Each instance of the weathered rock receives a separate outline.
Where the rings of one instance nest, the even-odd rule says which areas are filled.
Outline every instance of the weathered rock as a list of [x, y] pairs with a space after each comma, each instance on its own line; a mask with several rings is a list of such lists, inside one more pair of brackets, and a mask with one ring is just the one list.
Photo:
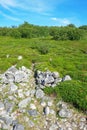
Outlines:
[[35, 125], [33, 121], [29, 120], [28, 124], [30, 128], [31, 127], [34, 127]]
[[28, 76], [25, 72], [21, 71], [17, 71], [15, 74], [15, 82], [18, 83], [23, 82], [27, 82], [28, 78]]
[[6, 79], [10, 80], [8, 81], [10, 82], [14, 82], [14, 75], [11, 71], [7, 71], [5, 74]]
[[48, 101], [47, 105], [50, 107], [53, 105], [52, 101]]
[[20, 98], [24, 98], [23, 89], [18, 89], [18, 97]]
[[46, 102], [44, 101], [42, 101], [41, 104], [41, 106], [45, 107], [46, 106]]
[[14, 83], [10, 83], [10, 90], [11, 92], [15, 92], [18, 88]]
[[20, 124], [17, 124], [13, 126], [13, 130], [24, 130], [24, 126]]
[[7, 101], [3, 104], [5, 104], [5, 108], [8, 113], [12, 112], [13, 106], [14, 108], [14, 103], [11, 103]]
[[36, 98], [40, 98], [39, 99], [44, 97], [44, 93], [41, 89], [37, 89], [36, 92], [35, 96], [36, 94]]
[[12, 125], [13, 119], [11, 117], [7, 116], [5, 118], [5, 122], [8, 126], [11, 125]]
[[15, 67], [17, 66], [15, 65], [11, 67], [6, 71], [12, 72], [13, 74], [17, 71], [19, 70]]
[[62, 108], [59, 112], [59, 115], [60, 117], [69, 118], [72, 116], [72, 112], [70, 110]]
[[28, 110], [28, 114], [33, 117], [36, 117], [37, 115], [37, 110]]
[[[41, 88], [43, 89], [45, 85], [46, 86], [53, 86], [51, 87], [56, 86], [57, 82], [58, 84], [59, 73], [57, 72], [53, 72], [53, 73], [49, 71], [45, 72], [37, 71], [36, 78], [37, 83], [40, 87]], [[43, 86], [40, 86], [41, 85]]]
[[50, 130], [58, 130], [58, 126], [56, 124], [52, 124], [49, 129]]
[[57, 113], [52, 109], [50, 109], [50, 114], [55, 115]]
[[31, 98], [29, 97], [19, 102], [18, 106], [20, 107], [18, 108], [25, 108], [31, 100]]
[[50, 109], [47, 105], [44, 109], [44, 113], [45, 115], [49, 115], [50, 111]]
[[45, 78], [44, 82], [46, 82], [44, 84], [46, 85], [54, 83], [54, 78], [52, 76], [48, 76], [50, 77]]
[[2, 74], [0, 82], [3, 84], [4, 82], [4, 84], [8, 84], [9, 82], [9, 80], [4, 76], [6, 75]]
[[36, 89], [32, 89], [31, 91], [30, 89], [30, 96], [33, 97], [34, 96], [36, 91], [34, 90]]
[[72, 80], [70, 76], [69, 75], [65, 75], [67, 76], [63, 77], [62, 81]]
[[55, 79], [60, 77], [59, 73], [57, 72], [53, 72], [52, 75]]
[[61, 108], [67, 109], [67, 104], [65, 102], [61, 101], [60, 101], [55, 105], [57, 105], [57, 109], [63, 109]]
[[35, 105], [31, 103], [30, 105], [30, 109], [34, 110], [35, 108], [36, 110], [36, 106]]
[[0, 110], [4, 110], [4, 105], [0, 100]]
[[27, 95], [27, 98], [30, 94], [30, 90], [29, 90], [24, 93], [26, 97]]

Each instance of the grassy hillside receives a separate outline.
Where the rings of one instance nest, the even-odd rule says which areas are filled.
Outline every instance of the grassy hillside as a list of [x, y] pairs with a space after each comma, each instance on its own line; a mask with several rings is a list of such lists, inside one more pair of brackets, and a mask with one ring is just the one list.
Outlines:
[[[87, 44], [85, 40], [81, 41], [56, 41], [48, 39], [41, 39], [37, 38], [31, 39], [15, 39], [7, 37], [0, 37], [0, 71], [4, 71], [10, 66], [16, 64], [19, 66], [20, 65], [26, 65], [28, 68], [32, 62], [35, 62], [40, 64], [36, 66], [42, 68], [54, 69], [58, 71], [62, 74], [73, 72], [74, 73], [86, 73], [87, 69]], [[23, 59], [20, 61], [17, 60], [17, 58], [19, 55], [23, 56]], [[9, 55], [9, 58], [6, 58], [6, 55]], [[81, 76], [84, 77], [84, 76], [85, 75]]]
[[[13, 65], [15, 65], [16, 63], [17, 67], [18, 67], [23, 65], [29, 68], [31, 68], [30, 67], [32, 63], [36, 63], [36, 69], [42, 70], [45, 71], [45, 70], [58, 71], [62, 77], [67, 74], [68, 74], [71, 76], [74, 81], [80, 82], [81, 86], [85, 86], [85, 90], [87, 90], [87, 40], [73, 41], [56, 41], [52, 40], [49, 38], [42, 38], [24, 39], [16, 39], [8, 37], [0, 37], [0, 73], [4, 72], [7, 69]], [[18, 56], [22, 56], [23, 58], [22, 60], [18, 60]], [[85, 99], [87, 102], [87, 95]]]
[[[73, 79], [79, 80], [83, 82], [87, 82], [87, 44], [85, 40], [81, 41], [56, 41], [48, 39], [40, 39], [36, 38], [32, 39], [15, 39], [7, 37], [0, 37], [0, 71], [2, 72], [12, 65], [18, 64], [17, 65], [18, 67], [22, 65], [26, 66], [29, 68], [33, 62], [37, 63], [36, 66], [37, 69], [44, 70], [49, 69], [53, 71], [55, 70], [56, 71], [60, 72], [61, 75], [70, 74]], [[24, 58], [21, 60], [16, 59], [21, 55]], [[9, 58], [8, 56], [9, 54]]]

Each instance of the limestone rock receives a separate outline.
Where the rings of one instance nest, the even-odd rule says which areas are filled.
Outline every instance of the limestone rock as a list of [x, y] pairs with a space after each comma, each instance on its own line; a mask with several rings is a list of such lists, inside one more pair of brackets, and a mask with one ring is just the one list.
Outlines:
[[37, 110], [28, 110], [28, 114], [33, 117], [36, 117], [37, 115]]
[[11, 92], [15, 92], [18, 88], [14, 83], [10, 83], [10, 90]]
[[31, 100], [31, 98], [29, 97], [19, 102], [18, 106], [20, 107], [18, 108], [25, 108]]
[[65, 118], [70, 118], [72, 116], [72, 112], [70, 110], [62, 108], [59, 112], [59, 116]]
[[0, 110], [4, 110], [4, 105], [0, 100]]
[[36, 94], [36, 98], [40, 98], [39, 99], [44, 97], [44, 93], [41, 89], [37, 89], [36, 92], [35, 96]]
[[44, 109], [44, 113], [45, 115], [49, 115], [50, 111], [50, 109], [47, 105]]
[[20, 124], [16, 124], [15, 126], [14, 124], [13, 130], [24, 130], [24, 126]]
[[62, 81], [72, 80], [70, 76], [69, 75], [65, 75], [67, 76], [63, 77]]

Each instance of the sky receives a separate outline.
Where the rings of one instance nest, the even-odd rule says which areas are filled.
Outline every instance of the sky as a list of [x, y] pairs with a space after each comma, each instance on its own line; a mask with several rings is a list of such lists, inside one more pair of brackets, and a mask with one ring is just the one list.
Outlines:
[[87, 0], [0, 0], [0, 26], [17, 26], [24, 23], [24, 21], [29, 22], [31, 24], [43, 26], [65, 26], [69, 24], [75, 24], [77, 26], [87, 25]]

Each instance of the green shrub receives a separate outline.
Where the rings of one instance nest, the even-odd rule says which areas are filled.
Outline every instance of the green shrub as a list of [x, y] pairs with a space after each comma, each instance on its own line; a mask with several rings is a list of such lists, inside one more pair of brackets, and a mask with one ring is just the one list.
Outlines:
[[66, 82], [61, 82], [61, 84], [53, 88], [49, 87], [46, 87], [44, 90], [45, 93], [49, 95], [53, 95], [52, 94], [57, 96], [57, 99], [55, 100], [60, 100], [58, 99], [62, 97], [63, 100], [72, 104], [77, 108], [84, 111], [87, 110], [87, 85], [86, 83], [82, 84], [81, 82], [77, 81], [64, 81]]
[[21, 33], [17, 30], [19, 29], [14, 28], [16, 29], [10, 29], [7, 34], [7, 36], [10, 36], [16, 38], [21, 38]]
[[76, 107], [80, 109], [85, 111], [86, 109], [87, 111], [87, 84], [86, 83], [82, 84], [81, 82], [77, 81], [65, 81], [67, 82], [62, 82], [59, 86], [60, 95], [62, 96], [63, 100], [71, 103]]
[[47, 46], [43, 44], [44, 45], [40, 45], [38, 48], [38, 51], [42, 54], [46, 54], [50, 51], [49, 50], [48, 46]]
[[62, 27], [58, 29], [53, 33], [50, 35], [52, 35], [54, 40], [79, 40], [81, 36], [81, 30], [76, 28], [70, 27]]

